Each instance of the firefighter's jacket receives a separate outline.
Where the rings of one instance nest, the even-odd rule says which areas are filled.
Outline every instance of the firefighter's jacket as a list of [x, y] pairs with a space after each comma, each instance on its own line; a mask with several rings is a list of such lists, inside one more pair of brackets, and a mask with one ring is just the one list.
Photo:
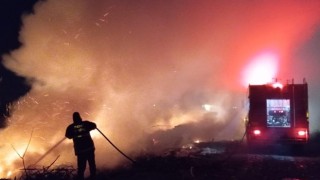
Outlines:
[[94, 150], [95, 149], [93, 141], [90, 135], [90, 131], [96, 129], [96, 124], [92, 122], [88, 121], [82, 121], [80, 122], [79, 122], [71, 124], [67, 127], [65, 136], [70, 139], [73, 139], [74, 145], [75, 154], [77, 155], [81, 153], [83, 153]]

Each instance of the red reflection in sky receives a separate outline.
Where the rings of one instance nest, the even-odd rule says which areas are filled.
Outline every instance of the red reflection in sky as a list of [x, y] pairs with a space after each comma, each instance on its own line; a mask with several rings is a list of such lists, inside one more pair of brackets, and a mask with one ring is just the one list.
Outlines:
[[[267, 50], [275, 53], [277, 57], [277, 61], [270, 57], [270, 62], [264, 59], [264, 63], [269, 69], [273, 66], [276, 68], [268, 75], [261, 75], [263, 79], [268, 78], [276, 78], [284, 80], [292, 78], [291, 66], [295, 63], [292, 57], [297, 47], [307, 40], [310, 36], [315, 31], [320, 19], [320, 1], [308, 1], [308, 4], [304, 1], [260, 1], [256, 3], [250, 3], [231, 4], [233, 3], [225, 3], [226, 7], [220, 7], [227, 9], [224, 14], [224, 18], [219, 19], [230, 27], [227, 29], [220, 29], [224, 34], [225, 40], [220, 52], [223, 52], [223, 56], [225, 60], [225, 65], [222, 70], [226, 74], [222, 77], [227, 77], [222, 81], [229, 82], [225, 85], [235, 90], [239, 87], [243, 88], [244, 83], [249, 83], [250, 79], [254, 79], [259, 77], [254, 77], [259, 70], [255, 68], [253, 64], [260, 66], [258, 62], [257, 56]], [[294, 72], [295, 75], [305, 76], [298, 73], [300, 72]], [[243, 73], [252, 77], [243, 77]], [[251, 70], [247, 69], [251, 66]], [[272, 82], [272, 79], [267, 80]], [[276, 75], [278, 77], [271, 77]]]
[[[243, 127], [238, 124], [241, 119], [226, 111], [238, 109], [240, 100], [247, 97], [237, 92], [244, 91], [247, 83], [263, 83], [276, 77], [285, 81], [294, 62], [291, 60], [296, 47], [307, 41], [316, 30], [316, 26], [320, 24], [320, 1], [263, 0], [259, 1], [236, 1], [184, 0], [159, 1], [141, 0], [137, 1], [127, 0], [116, 1], [98, 0], [94, 1], [82, 0], [48, 0], [37, 5], [34, 14], [23, 18], [23, 27], [18, 38], [22, 41], [23, 47], [12, 52], [4, 58], [5, 66], [20, 75], [31, 79], [32, 89], [28, 95], [19, 101], [10, 118], [11, 125], [6, 129], [5, 142], [18, 142], [22, 135], [15, 132], [28, 132], [34, 128], [39, 141], [32, 139], [33, 149], [39, 149], [34, 144], [42, 145], [43, 141], [52, 142], [64, 135], [65, 128], [71, 121], [70, 114], [74, 111], [84, 112], [88, 119], [95, 120], [101, 130], [106, 129], [125, 152], [140, 153], [147, 133], [153, 127], [158, 124], [172, 127], [197, 121], [202, 126], [207, 118], [199, 108], [204, 103], [210, 103], [214, 108], [213, 122], [217, 124], [224, 123], [229, 126], [223, 129], [216, 125], [206, 133], [211, 140], [214, 132], [218, 136], [225, 138]], [[121, 157], [116, 155], [106, 161], [101, 158], [100, 166], [107, 162], [108, 166], [120, 162]], [[16, 156], [11, 147], [7, 146], [8, 151], [0, 150], [0, 157], [8, 157], [8, 152]], [[104, 157], [106, 152], [99, 151], [96, 157]], [[69, 153], [73, 153], [71, 148], [63, 157], [67, 161]], [[105, 144], [101, 145], [97, 143], [97, 149], [105, 149]], [[176, 142], [169, 135], [168, 142]], [[131, 144], [139, 144], [139, 149]]]

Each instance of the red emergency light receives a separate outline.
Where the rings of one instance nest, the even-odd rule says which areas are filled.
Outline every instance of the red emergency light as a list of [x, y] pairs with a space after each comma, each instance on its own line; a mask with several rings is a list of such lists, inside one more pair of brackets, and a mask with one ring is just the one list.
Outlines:
[[300, 130], [299, 132], [298, 130], [298, 135], [300, 136], [304, 136], [308, 133], [304, 130]]
[[273, 84], [272, 85], [273, 88], [278, 88], [282, 89], [283, 87], [283, 85], [281, 83], [277, 82]]
[[261, 133], [261, 131], [259, 129], [255, 129], [253, 132], [254, 135], [260, 135]]

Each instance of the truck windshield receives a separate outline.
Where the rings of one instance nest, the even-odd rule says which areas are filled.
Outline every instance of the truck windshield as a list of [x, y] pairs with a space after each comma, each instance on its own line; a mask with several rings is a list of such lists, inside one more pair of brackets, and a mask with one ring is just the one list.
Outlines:
[[278, 127], [289, 128], [291, 127], [290, 114], [290, 100], [288, 99], [267, 99], [267, 123], [267, 127]]

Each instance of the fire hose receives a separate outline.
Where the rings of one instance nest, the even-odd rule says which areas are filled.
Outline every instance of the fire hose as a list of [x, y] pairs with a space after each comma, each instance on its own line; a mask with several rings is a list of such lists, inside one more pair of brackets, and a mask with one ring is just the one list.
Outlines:
[[[120, 153], [130, 161], [133, 163], [134, 163], [136, 162], [124, 153], [116, 146], [110, 141], [104, 133], [97, 128], [96, 128], [98, 131], [110, 144]], [[34, 163], [34, 165], [38, 164], [41, 160], [45, 158], [48, 154], [61, 144], [66, 138], [67, 137], [64, 137], [53, 146], [43, 155]]]
[[120, 153], [130, 161], [133, 163], [134, 163], [136, 162], [124, 153], [116, 146], [108, 139], [106, 135], [97, 128], [96, 128], [99, 132], [112, 146]]
[[66, 138], [65, 136], [64, 138], [63, 138], [59, 141], [53, 146], [43, 155], [33, 164], [36, 165], [43, 159], [53, 150], [61, 144]]

